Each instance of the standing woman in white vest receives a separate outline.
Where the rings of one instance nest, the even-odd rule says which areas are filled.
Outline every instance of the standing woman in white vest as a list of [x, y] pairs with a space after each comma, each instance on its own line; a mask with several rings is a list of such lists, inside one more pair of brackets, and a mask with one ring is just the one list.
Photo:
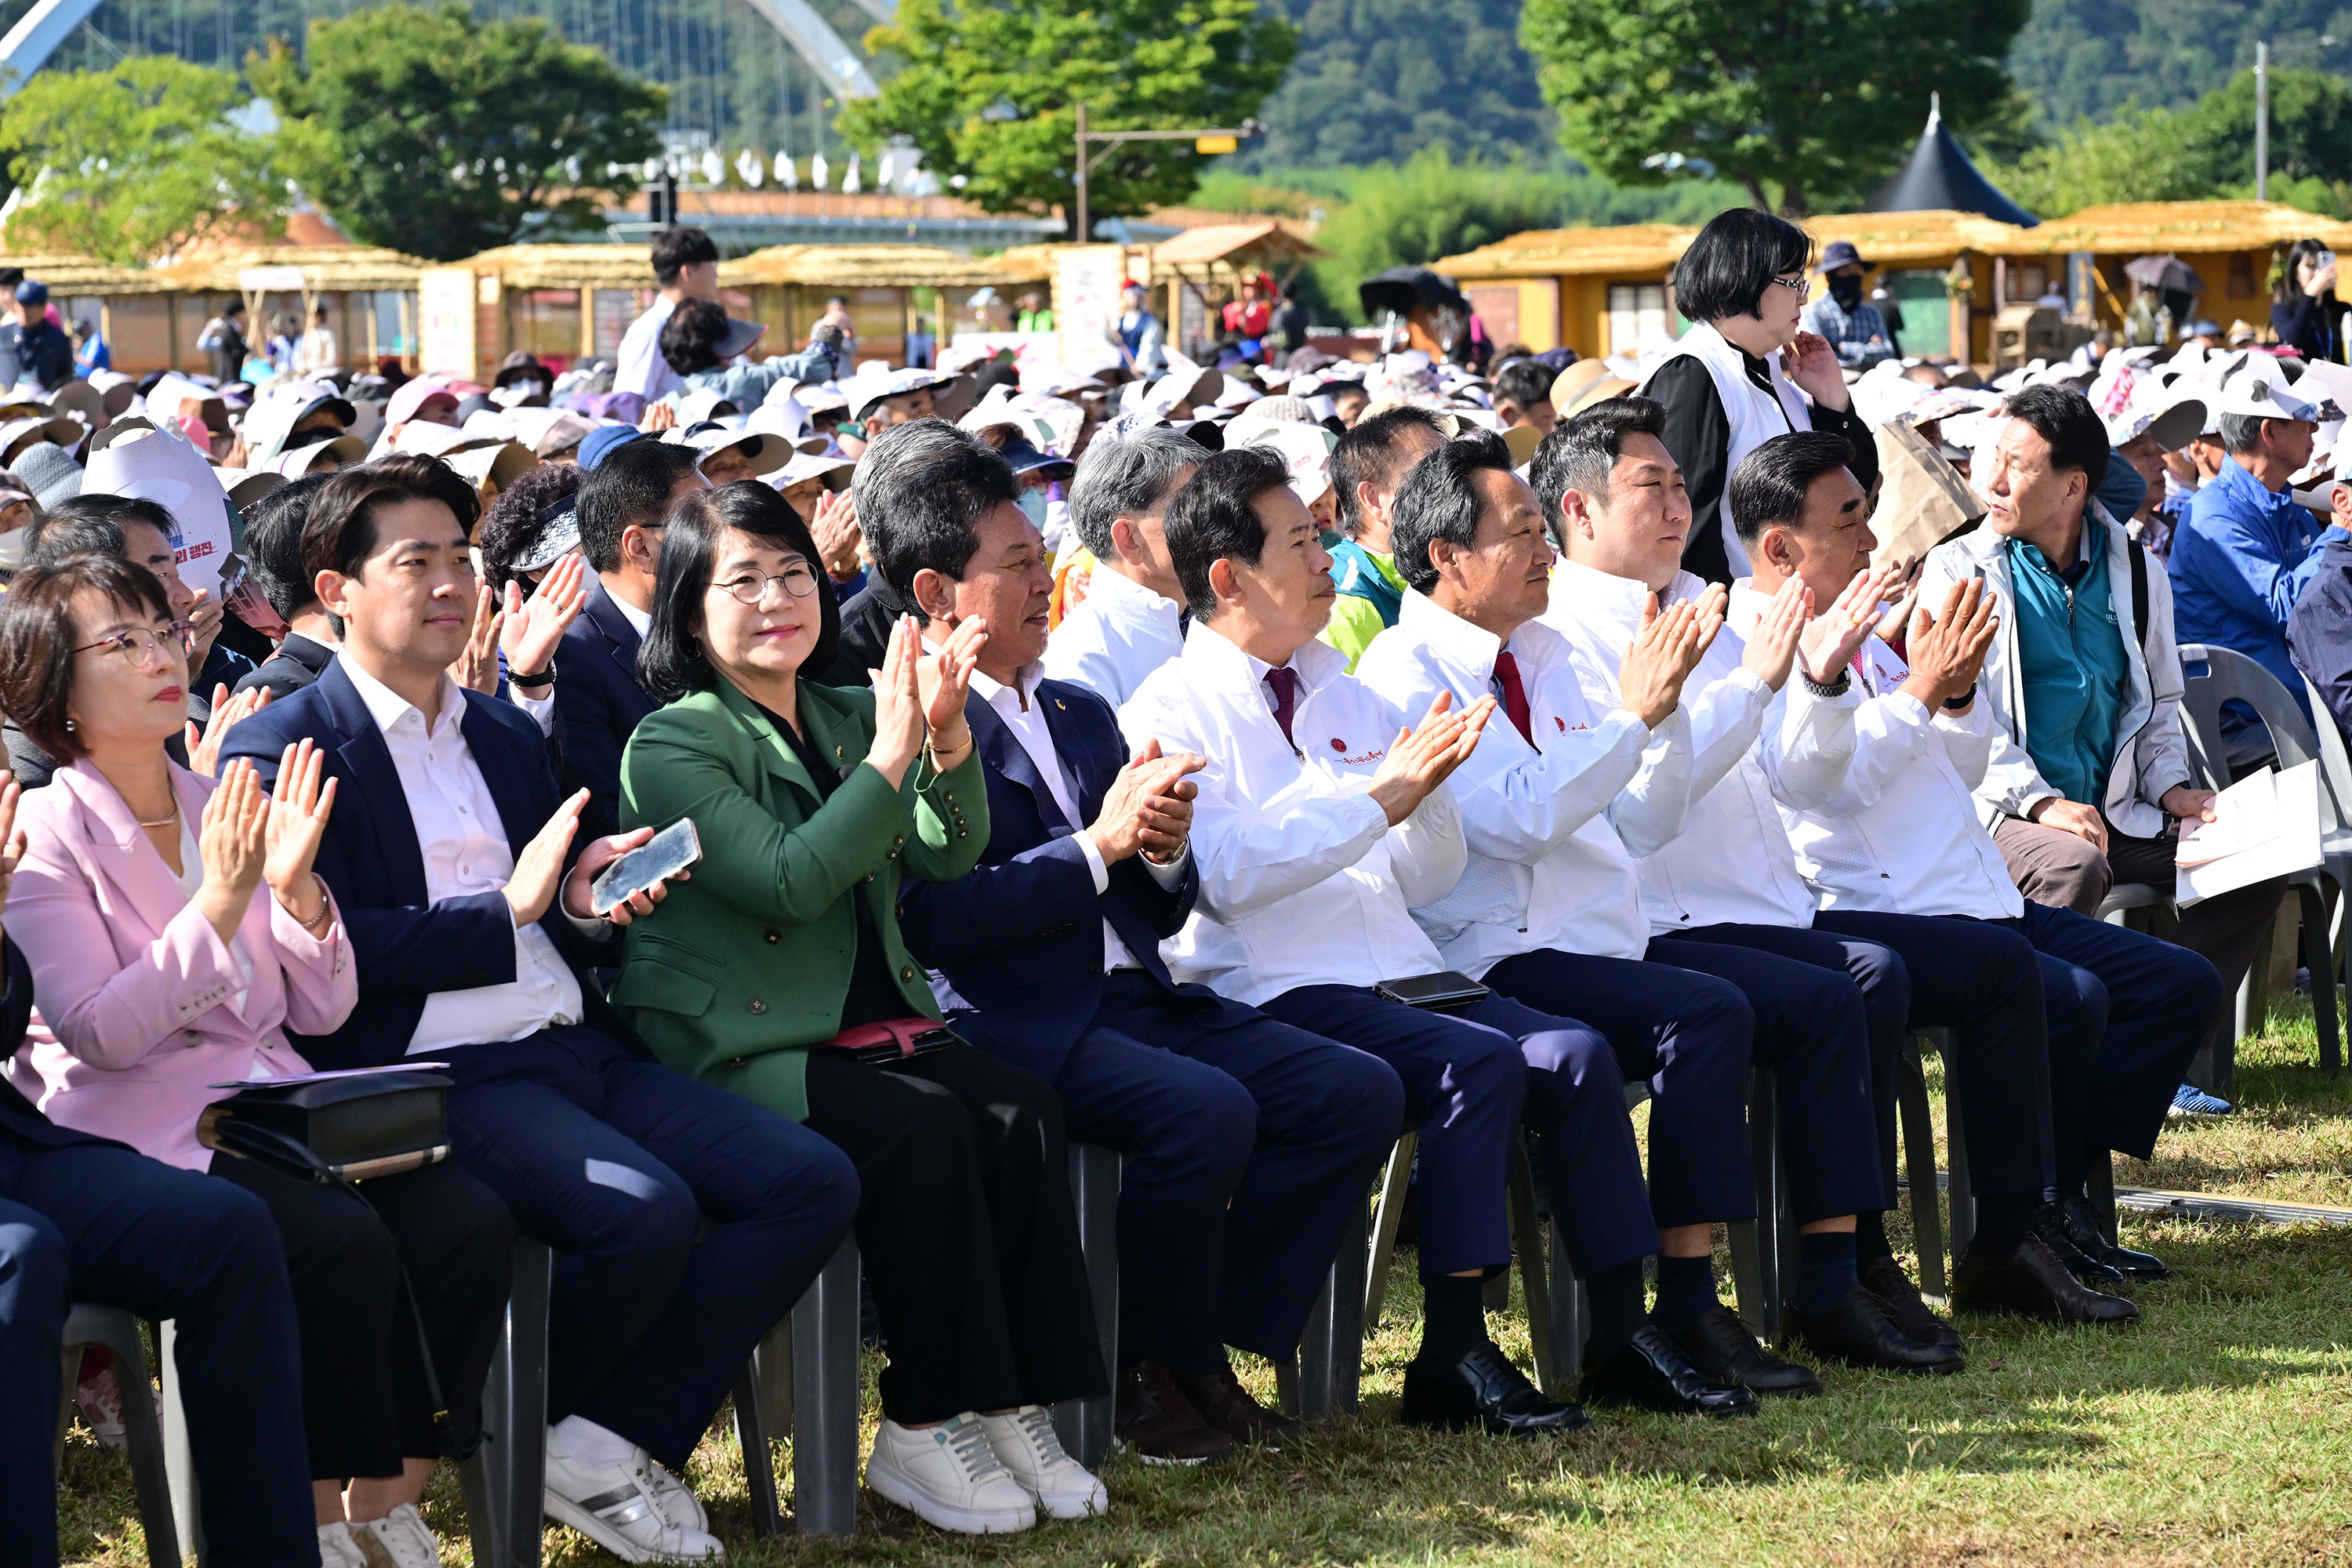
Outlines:
[[1809, 428], [1840, 434], [1855, 448], [1853, 473], [1867, 490], [1877, 479], [1875, 444], [1869, 426], [1853, 413], [1835, 351], [1825, 338], [1801, 329], [1813, 241], [1798, 226], [1761, 210], [1737, 207], [1716, 216], [1698, 235], [1674, 268], [1672, 281], [1677, 310], [1695, 324], [1651, 372], [1637, 395], [1658, 400], [1667, 409], [1664, 442], [1681, 469], [1695, 519], [1683, 554], [1684, 568], [1710, 582], [1727, 584], [1748, 574], [1745, 553], [1732, 526], [1725, 492], [1729, 473], [1753, 448], [1783, 433]]

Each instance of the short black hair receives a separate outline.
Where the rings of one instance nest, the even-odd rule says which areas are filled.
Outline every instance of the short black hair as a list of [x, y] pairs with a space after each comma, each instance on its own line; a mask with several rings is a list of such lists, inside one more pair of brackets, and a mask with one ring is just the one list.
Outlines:
[[1549, 367], [1531, 358], [1517, 360], [1504, 366], [1495, 378], [1494, 394], [1496, 402], [1507, 401], [1524, 410], [1549, 403], [1550, 387], [1557, 375]]
[[290, 622], [294, 616], [317, 605], [314, 579], [303, 570], [303, 532], [312, 503], [331, 475], [323, 473], [302, 476], [271, 492], [248, 510], [246, 536], [246, 552], [251, 562], [251, 576], [258, 591], [281, 618]]
[[28, 568], [50, 565], [74, 553], [99, 552], [120, 558], [126, 553], [126, 540], [121, 525], [111, 516], [91, 512], [69, 513], [60, 510], [41, 514], [29, 526], [23, 550], [24, 565]]
[[2053, 470], [2076, 469], [2085, 474], [2088, 492], [2095, 496], [2105, 480], [2111, 451], [2105, 426], [2082, 392], [2045, 383], [2024, 387], [2008, 396], [2000, 406], [2003, 413], [2028, 425], [2048, 443]]
[[683, 269], [688, 266], [716, 262], [720, 258], [719, 249], [705, 230], [692, 226], [677, 226], [662, 231], [654, 237], [650, 248], [652, 265], [657, 283], [664, 288], [674, 286]]
[[577, 511], [583, 552], [590, 568], [599, 573], [618, 571], [622, 563], [622, 537], [627, 527], [651, 528], [660, 523], [669, 510], [671, 492], [686, 474], [696, 469], [699, 449], [679, 444], [641, 439], [624, 442], [607, 450], [595, 467], [582, 477], [577, 490]]
[[1440, 539], [1467, 549], [1475, 544], [1482, 504], [1473, 476], [1486, 469], [1510, 473], [1515, 467], [1505, 441], [1493, 432], [1478, 430], [1445, 443], [1414, 468], [1398, 491], [1392, 510], [1392, 549], [1395, 564], [1412, 588], [1425, 595], [1436, 584], [1438, 574], [1431, 558], [1430, 546]]
[[507, 583], [514, 579], [513, 563], [524, 558], [537, 544], [549, 524], [569, 506], [576, 507], [576, 497], [587, 476], [576, 464], [546, 463], [523, 474], [495, 499], [484, 517], [479, 540], [485, 575], [496, 595], [503, 595]]
[[1565, 549], [1560, 522], [1562, 500], [1570, 489], [1605, 500], [1615, 465], [1630, 435], [1645, 434], [1663, 439], [1666, 412], [1663, 405], [1646, 397], [1630, 396], [1601, 400], [1558, 424], [1539, 444], [1530, 464], [1530, 482], [1544, 510], [1547, 527], [1556, 544]]
[[448, 509], [461, 530], [469, 536], [480, 511], [478, 491], [473, 484], [436, 457], [417, 453], [399, 453], [333, 473], [311, 502], [302, 534], [302, 570], [314, 582], [320, 573], [331, 571], [347, 577], [358, 577], [364, 563], [379, 547], [375, 513], [380, 507], [412, 500], [436, 500]]
[[1813, 254], [1813, 241], [1802, 229], [1777, 216], [1753, 208], [1732, 208], [1719, 214], [1706, 224], [1675, 264], [1671, 277], [1675, 307], [1686, 320], [1704, 322], [1756, 313], [1765, 290], [1779, 277], [1805, 271]]
[[720, 365], [721, 360], [717, 351], [728, 335], [728, 319], [724, 307], [710, 301], [692, 300], [679, 302], [661, 330], [657, 344], [664, 358], [679, 375], [688, 375]]
[[1737, 466], [1727, 483], [1727, 498], [1739, 540], [1752, 545], [1770, 525], [1794, 523], [1802, 514], [1812, 481], [1839, 468], [1851, 469], [1857, 454], [1847, 438], [1832, 433], [1806, 430], [1777, 436], [1757, 447]]
[[1262, 560], [1266, 540], [1265, 525], [1255, 510], [1258, 497], [1288, 484], [1287, 468], [1282, 458], [1268, 449], [1245, 446], [1206, 454], [1193, 475], [1169, 505], [1162, 526], [1171, 558], [1192, 616], [1207, 620], [1218, 608], [1210, 576], [1211, 565], [1219, 559], [1234, 559], [1254, 567]]
[[718, 679], [698, 642], [716, 550], [728, 530], [748, 533], [778, 549], [802, 555], [816, 577], [821, 619], [819, 634], [799, 669], [803, 679], [819, 679], [837, 658], [841, 620], [835, 595], [806, 523], [772, 486], [747, 479], [683, 497], [665, 518], [665, 540], [650, 611], [650, 624], [638, 653], [637, 676], [647, 690], [666, 702], [714, 684]]
[[902, 602], [920, 617], [911, 583], [926, 568], [960, 582], [975, 551], [979, 521], [1001, 503], [1018, 501], [1020, 484], [1008, 462], [976, 436], [939, 419], [922, 419], [887, 427], [868, 445], [854, 472], [852, 487], [857, 519], [878, 571]]
[[1331, 476], [1338, 497], [1342, 531], [1353, 539], [1364, 523], [1357, 491], [1360, 484], [1371, 482], [1376, 488], [1392, 486], [1398, 481], [1396, 443], [1407, 429], [1423, 429], [1443, 440], [1445, 433], [1433, 412], [1413, 405], [1399, 405], [1363, 419], [1340, 437], [1330, 457]]

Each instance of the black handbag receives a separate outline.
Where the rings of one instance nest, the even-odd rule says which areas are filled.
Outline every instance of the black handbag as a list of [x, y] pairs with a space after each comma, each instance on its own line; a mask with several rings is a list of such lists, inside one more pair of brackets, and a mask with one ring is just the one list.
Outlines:
[[361, 1181], [416, 1169], [446, 1158], [446, 1104], [451, 1079], [436, 1072], [403, 1068], [394, 1071], [312, 1076], [281, 1084], [215, 1085], [239, 1090], [207, 1108], [198, 1120], [198, 1141], [207, 1147], [253, 1157], [302, 1178], [324, 1183]]
[[[250, 1158], [298, 1178], [338, 1187], [373, 1210], [356, 1183], [418, 1169], [446, 1159], [446, 1108], [450, 1079], [423, 1068], [444, 1065], [433, 1062], [417, 1068], [314, 1075], [276, 1083], [215, 1084], [238, 1091], [205, 1109], [197, 1121], [198, 1139], [206, 1147]], [[457, 1432], [444, 1392], [404, 1262], [398, 1269], [417, 1344], [436, 1434], [450, 1455], [462, 1464], [488, 1438], [478, 1419], [470, 1435]]]

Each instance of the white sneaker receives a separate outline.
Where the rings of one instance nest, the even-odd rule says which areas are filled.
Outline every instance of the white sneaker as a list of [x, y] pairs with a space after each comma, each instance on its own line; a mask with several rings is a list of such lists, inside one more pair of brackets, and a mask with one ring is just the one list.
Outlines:
[[352, 1528], [342, 1521], [316, 1526], [321, 1568], [369, 1568], [368, 1559], [352, 1534]]
[[[379, 1562], [388, 1563], [392, 1568], [441, 1568], [438, 1542], [414, 1505], [403, 1504], [381, 1520], [350, 1524], [351, 1539], [361, 1560], [373, 1565]], [[372, 1545], [381, 1552], [370, 1551]]]
[[654, 1491], [650, 1464], [590, 1468], [551, 1447], [546, 1458], [544, 1508], [549, 1516], [580, 1531], [627, 1563], [703, 1561], [724, 1557], [722, 1543], [702, 1530], [683, 1528], [671, 1518]]
[[89, 1379], [79, 1383], [75, 1391], [77, 1403], [86, 1424], [103, 1447], [119, 1450], [127, 1449], [127, 1436], [120, 1388], [113, 1365], [109, 1365]]
[[702, 1504], [682, 1480], [639, 1448], [637, 1458], [656, 1503], [672, 1524], [682, 1529], [709, 1534], [708, 1516]]
[[1020, 1485], [1034, 1496], [1043, 1510], [1052, 1518], [1065, 1520], [1102, 1516], [1108, 1511], [1108, 1493], [1102, 1482], [1068, 1455], [1060, 1443], [1049, 1410], [1032, 1404], [1004, 1415], [981, 1415], [979, 1421], [997, 1458]]
[[938, 1528], [967, 1533], [1009, 1533], [1027, 1530], [1035, 1523], [1035, 1503], [1030, 1491], [1004, 1469], [977, 1416], [967, 1412], [932, 1427], [914, 1431], [886, 1418], [879, 1426], [866, 1470], [866, 1484], [881, 1497], [909, 1510]]

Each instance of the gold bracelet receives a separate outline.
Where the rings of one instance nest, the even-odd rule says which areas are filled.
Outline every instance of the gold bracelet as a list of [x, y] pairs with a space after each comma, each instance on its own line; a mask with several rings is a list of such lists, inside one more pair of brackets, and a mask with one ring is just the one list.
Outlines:
[[935, 742], [927, 742], [926, 749], [930, 754], [935, 766], [939, 765], [942, 755], [952, 756], [970, 749], [973, 743], [973, 736], [968, 731], [966, 740], [942, 751]]

